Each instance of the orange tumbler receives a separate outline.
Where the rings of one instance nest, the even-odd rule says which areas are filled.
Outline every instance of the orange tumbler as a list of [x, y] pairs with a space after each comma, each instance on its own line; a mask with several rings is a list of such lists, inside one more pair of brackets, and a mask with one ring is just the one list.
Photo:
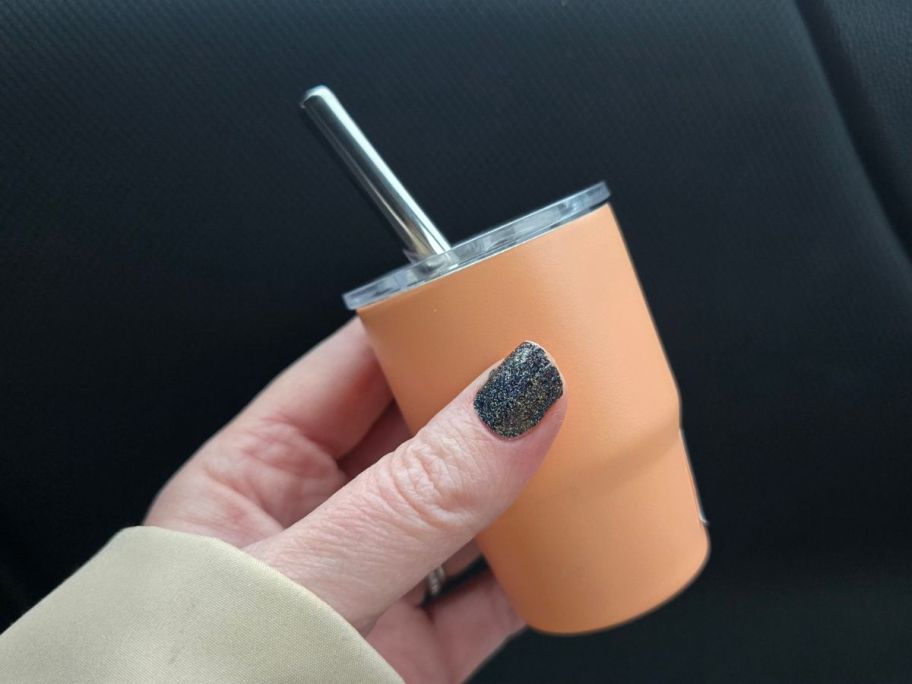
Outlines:
[[555, 360], [564, 378], [568, 405], [564, 424], [544, 463], [518, 500], [476, 541], [518, 613], [535, 629], [557, 633], [583, 632], [622, 623], [655, 608], [686, 586], [699, 572], [708, 554], [708, 539], [681, 431], [678, 392], [608, 199], [607, 187], [600, 184], [392, 273], [345, 295], [346, 303], [361, 317], [394, 396], [412, 432], [417, 431], [470, 381], [526, 339], [540, 343]]
[[708, 556], [708, 538], [680, 426], [680, 407], [677, 389], [611, 207], [606, 185], [597, 185], [451, 247], [394, 176], [329, 90], [322, 86], [309, 91], [301, 103], [406, 244], [411, 263], [343, 296], [362, 320], [394, 396], [412, 432], [416, 432], [472, 380], [527, 339], [541, 344], [556, 361], [564, 380], [567, 408], [564, 423], [544, 462], [516, 502], [476, 540], [518, 613], [534, 628], [551, 633], [578, 633], [620, 624], [653, 609], [681, 591], [699, 572]]

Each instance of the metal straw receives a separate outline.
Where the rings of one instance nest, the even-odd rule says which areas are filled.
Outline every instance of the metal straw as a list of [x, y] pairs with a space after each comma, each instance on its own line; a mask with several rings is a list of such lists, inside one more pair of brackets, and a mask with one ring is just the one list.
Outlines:
[[347, 166], [351, 173], [389, 221], [397, 235], [405, 245], [405, 253], [412, 262], [448, 250], [451, 246], [389, 168], [332, 92], [326, 86], [317, 86], [306, 92], [300, 105], [309, 115]]

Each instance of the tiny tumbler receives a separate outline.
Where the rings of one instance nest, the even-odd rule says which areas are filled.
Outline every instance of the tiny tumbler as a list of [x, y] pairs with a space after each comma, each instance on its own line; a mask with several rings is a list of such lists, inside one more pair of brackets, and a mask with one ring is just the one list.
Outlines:
[[608, 199], [607, 189], [602, 183], [396, 271], [345, 295], [346, 304], [359, 315], [409, 428], [415, 432], [475, 377], [526, 339], [540, 343], [555, 360], [564, 378], [568, 403], [565, 422], [540, 471], [506, 513], [478, 537], [479, 546], [518, 613], [534, 628], [559, 634], [599, 629], [632, 619], [671, 598], [696, 576], [708, 555], [708, 539], [680, 427], [678, 392]]
[[670, 599], [698, 574], [708, 556], [709, 542], [681, 430], [679, 394], [610, 204], [607, 187], [601, 183], [451, 247], [402, 186], [327, 88], [309, 90], [302, 104], [405, 243], [411, 263], [343, 296], [362, 320], [394, 396], [412, 432], [417, 431], [475, 377], [527, 339], [542, 345], [556, 362], [563, 376], [567, 403], [566, 419], [542, 466], [516, 502], [476, 541], [518, 613], [534, 628], [552, 633], [577, 633], [608, 627], [637, 617]]

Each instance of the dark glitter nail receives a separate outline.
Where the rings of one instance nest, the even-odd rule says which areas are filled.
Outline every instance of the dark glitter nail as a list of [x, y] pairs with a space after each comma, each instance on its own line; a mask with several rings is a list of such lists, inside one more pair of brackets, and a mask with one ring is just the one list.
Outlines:
[[522, 343], [491, 372], [487, 380], [474, 399], [474, 408], [483, 422], [498, 435], [509, 438], [521, 435], [539, 423], [549, 408], [563, 394], [563, 384], [559, 371], [540, 346], [528, 341]]

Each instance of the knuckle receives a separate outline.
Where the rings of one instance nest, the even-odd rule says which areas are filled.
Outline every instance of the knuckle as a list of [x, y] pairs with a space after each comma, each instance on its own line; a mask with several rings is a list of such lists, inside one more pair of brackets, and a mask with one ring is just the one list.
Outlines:
[[335, 461], [325, 448], [313, 440], [296, 424], [281, 417], [262, 416], [238, 422], [219, 433], [216, 438], [225, 448], [242, 456], [251, 463], [263, 465], [295, 475], [305, 477], [313, 477], [324, 475], [327, 469], [335, 467]]
[[479, 471], [474, 451], [459, 436], [419, 434], [416, 438], [405, 444], [386, 460], [382, 475], [385, 482], [380, 490], [387, 494], [389, 504], [399, 509], [406, 509], [407, 513], [424, 524], [439, 528], [466, 530], [472, 528], [472, 522], [485, 497], [484, 479]]

